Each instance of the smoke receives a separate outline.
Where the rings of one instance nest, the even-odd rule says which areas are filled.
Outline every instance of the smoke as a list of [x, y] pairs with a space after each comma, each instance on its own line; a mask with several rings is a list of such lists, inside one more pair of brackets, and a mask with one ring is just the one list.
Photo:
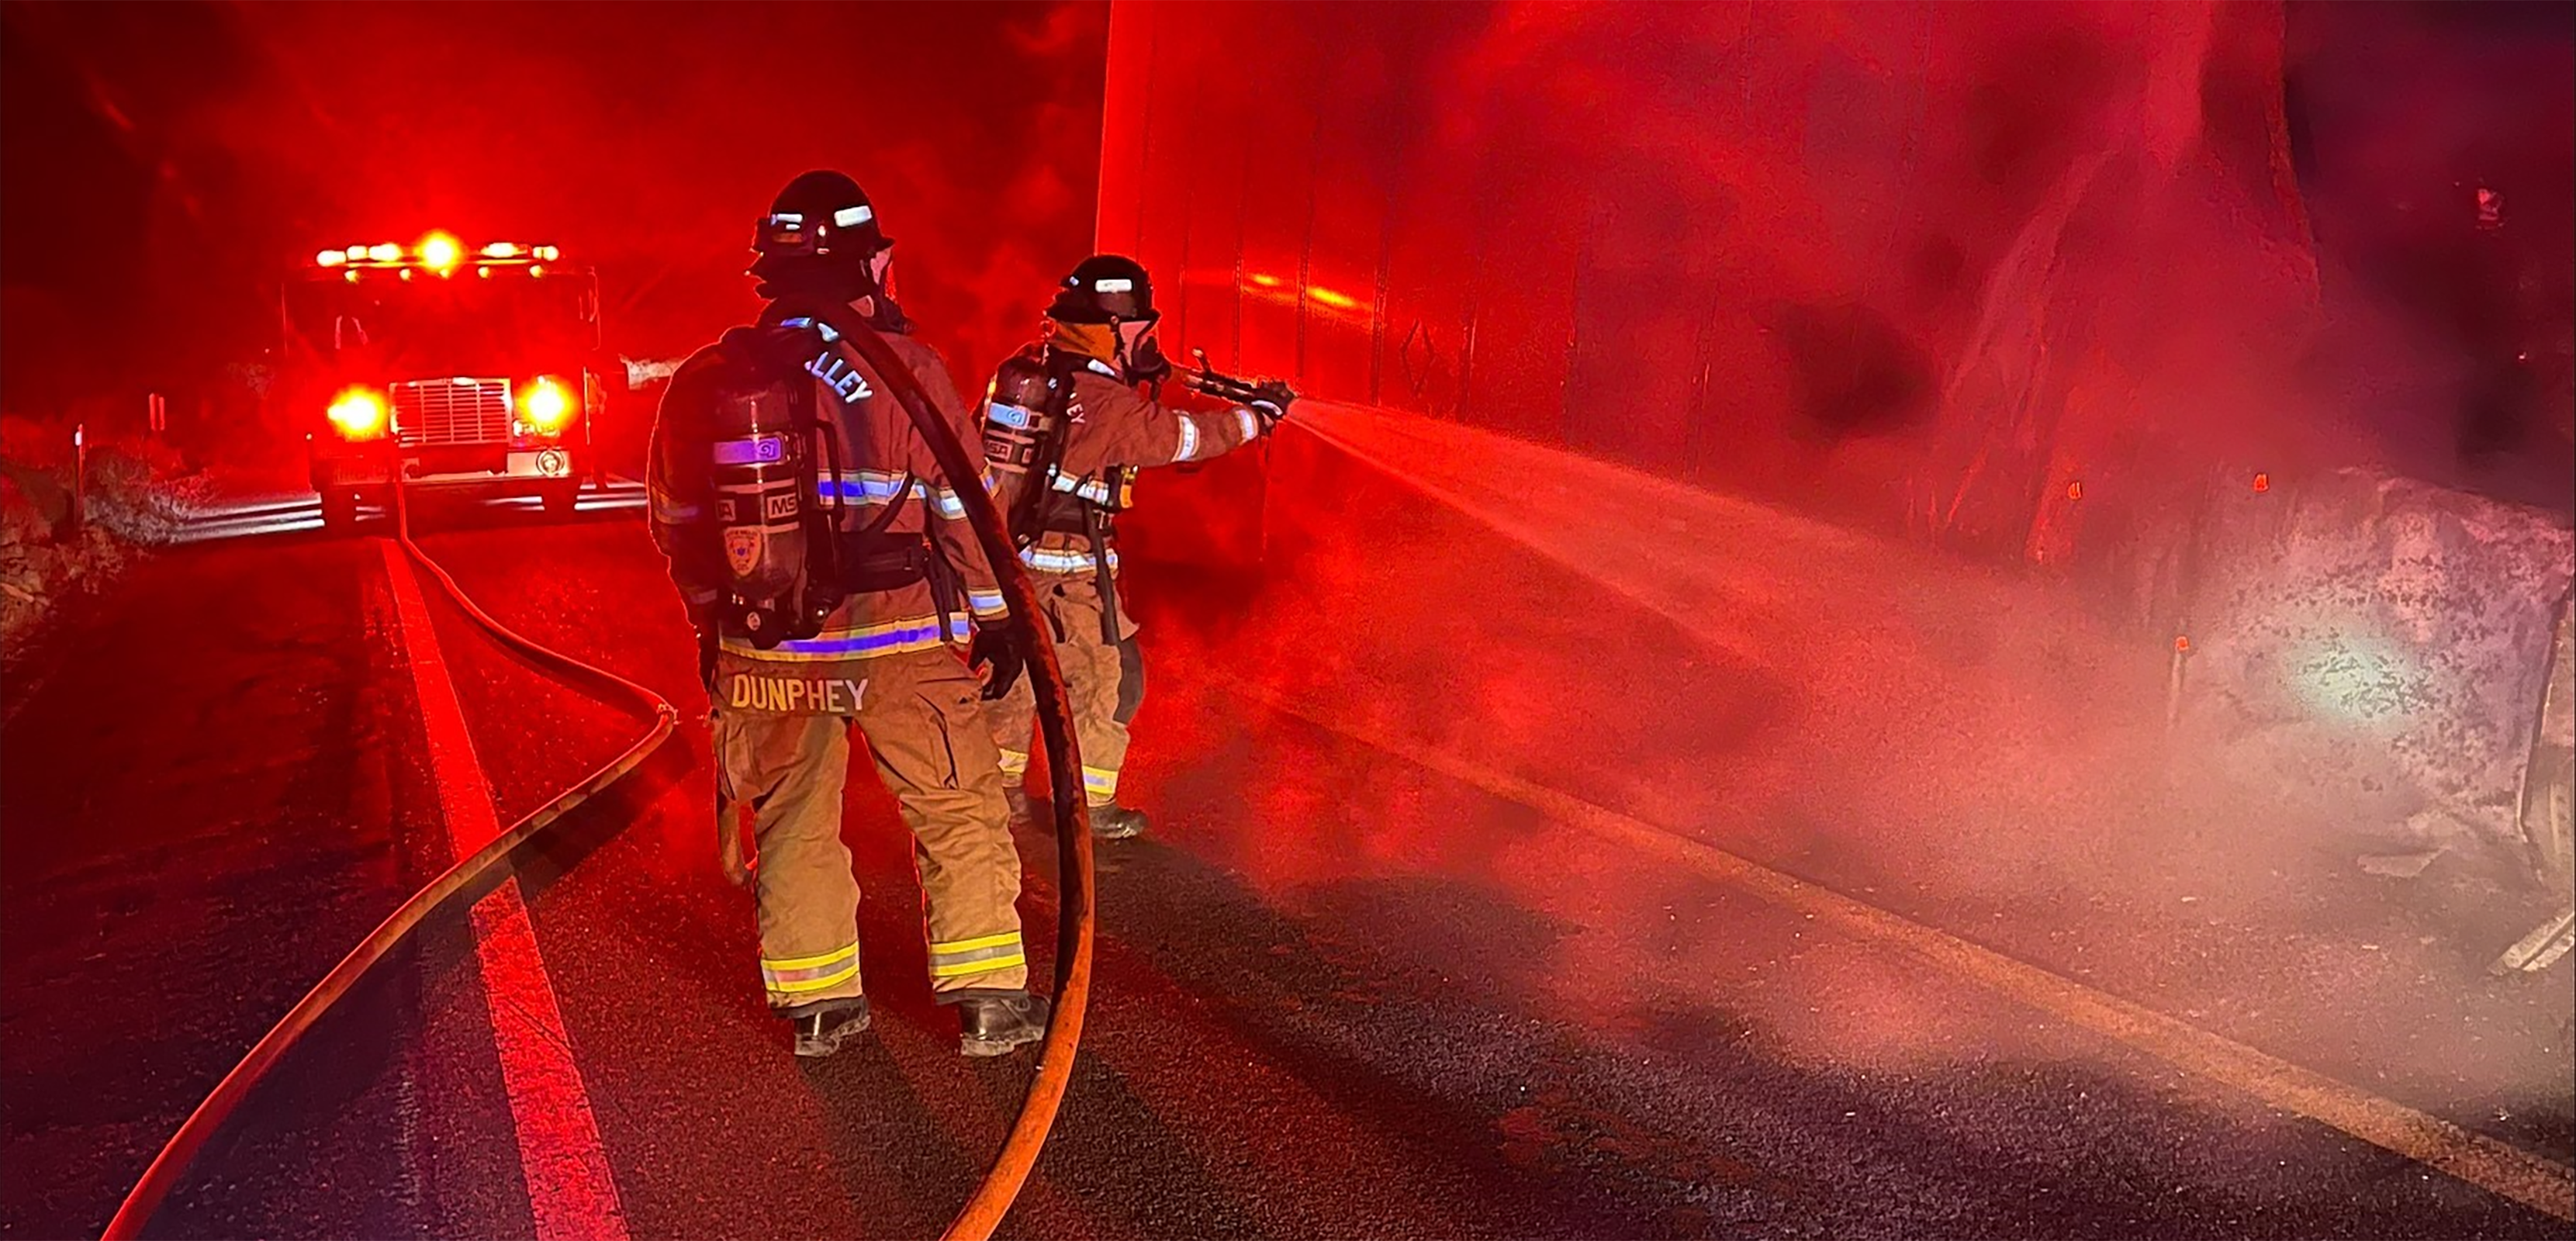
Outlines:
[[[2330, 990], [2368, 986], [2392, 930], [2426, 978], [2522, 931], [2510, 839], [2458, 850], [2443, 877], [2402, 892], [2351, 890], [2354, 856], [2405, 836], [2414, 808], [2493, 796], [2528, 709], [2494, 710], [2521, 689], [2535, 614], [2564, 590], [2566, 541], [2521, 515], [2336, 467], [2420, 467], [2391, 428], [2447, 410], [2359, 408], [2337, 389], [2340, 218], [2294, 178], [2283, 12], [2270, 6], [1849, 5], [1313, 7], [1319, 48], [1383, 47], [1382, 66], [1255, 37], [1277, 6], [1158, 6], [1118, 36], [1115, 70], [1152, 86], [1111, 116], [1109, 166], [1136, 168], [1133, 203], [1105, 202], [1110, 230], [1200, 275], [1170, 333], [1313, 390], [1270, 448], [1265, 491], [1222, 473], [1158, 484], [1126, 523], [1162, 706], [1138, 720], [1144, 796], [1160, 752], [1174, 772], [1276, 740], [1275, 776], [1223, 791], [1274, 830], [1192, 839], [1289, 901], [1363, 871], [1463, 880], [1595, 925], [1670, 911], [1671, 893], [1604, 882], [1544, 812], [1473, 811], [1347, 756], [1379, 736], [1618, 811], [1944, 924], [2070, 975], [2152, 981], [2178, 1011], [2279, 986], [2273, 943], [2316, 944], [2289, 973]], [[1262, 495], [1264, 589], [1217, 599], [1197, 531], [1236, 520]], [[2393, 1020], [2361, 1032], [2359, 1060], [2477, 1071], [2482, 1049]], [[1333, 739], [1288, 729], [1249, 744], [1225, 679], [1248, 682]], [[2325, 1005], [2266, 1027], [2273, 1046], [2343, 1048]], [[1941, 554], [1925, 544], [2082, 572], [2094, 591]], [[1562, 949], [1569, 1001], [1618, 1007], [1576, 947]], [[1356, 324], [1313, 311], [1318, 286], [1363, 309]], [[1902, 1042], [1904, 1014], [1863, 1014], [1858, 1030]], [[1213, 52], [1256, 41], [1275, 55], [1249, 68]], [[2360, 723], [2337, 712], [2353, 700], [2405, 706]], [[2334, 137], [2301, 120], [2320, 158]]]

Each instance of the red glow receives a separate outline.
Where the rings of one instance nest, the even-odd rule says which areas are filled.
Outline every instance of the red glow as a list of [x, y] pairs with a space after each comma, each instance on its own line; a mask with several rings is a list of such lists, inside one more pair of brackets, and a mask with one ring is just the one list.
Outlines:
[[2069, 483], [2066, 489], [2066, 498], [2070, 501], [2076, 501], [2081, 499], [2083, 494], [2083, 485], [2081, 481], [2074, 481]]
[[[2282, 34], [2263, 6], [2167, 6], [1964, 6], [1931, 20], [1909, 6], [1505, 6], [1513, 17], [1484, 24], [1474, 6], [1352, 6], [1349, 28], [1320, 39], [1283, 5], [1112, 6], [1111, 75], [1108, 109], [1098, 248], [1133, 254], [1153, 270], [1238, 271], [1169, 305], [1165, 332], [1246, 372], [1282, 374], [1322, 397], [1393, 406], [1607, 455], [1678, 477], [1933, 530], [1960, 550], [2057, 549], [2045, 490], [2105, 466], [2234, 456], [2266, 429], [2232, 411], [2291, 409], [2271, 342], [2306, 329], [2315, 281], [2278, 118]], [[2206, 426], [2173, 427], [2175, 453], [2118, 432], [2141, 417], [2137, 374], [2168, 376], [2155, 404], [2213, 411]], [[2046, 442], [2006, 456], [1979, 447], [2019, 435], [1995, 411], [2065, 402]], [[1272, 169], [1279, 186], [1218, 184], [1203, 173], [1218, 152]], [[2098, 72], [2040, 71], [2027, 50], [2061, 45]], [[1349, 62], [1340, 49], [1357, 40], [1425, 53]], [[1260, 70], [1247, 72], [1226, 49], [1266, 48]], [[2198, 325], [2188, 334], [2146, 329], [2176, 316]], [[1712, 64], [1726, 88], [1699, 91]], [[2134, 181], [2153, 195], [2103, 193]]]
[[2252, 485], [2253, 490], [2258, 493], [2268, 492], [2270, 486], [2268, 473], [2257, 473], [2254, 477]]

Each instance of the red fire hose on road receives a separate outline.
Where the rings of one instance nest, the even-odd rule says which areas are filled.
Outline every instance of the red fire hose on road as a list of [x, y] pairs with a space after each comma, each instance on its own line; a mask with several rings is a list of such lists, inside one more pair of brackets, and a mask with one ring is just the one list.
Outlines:
[[[847, 324], [828, 312], [819, 317], [842, 333], [889, 386], [932, 449], [994, 569], [1024, 647], [1050, 772], [1062, 887], [1053, 1015], [1025, 1103], [991, 1169], [943, 1236], [952, 1241], [985, 1241], [1003, 1218], [1033, 1167], [1069, 1083], [1088, 998], [1094, 920], [1092, 847], [1066, 688], [1052, 647], [1037, 623], [1039, 601], [995, 504], [980, 484], [982, 470], [892, 349], [863, 324]], [[180, 1125], [131, 1190], [102, 1234], [109, 1241], [139, 1237], [204, 1145], [293, 1046], [424, 922], [468, 892], [488, 891], [487, 879], [511, 877], [520, 847], [633, 770], [668, 739], [678, 723], [676, 707], [641, 685], [533, 642], [487, 615], [412, 538], [398, 470], [391, 476], [396, 541], [468, 617], [494, 639], [592, 696], [632, 706], [651, 726], [619, 755], [517, 822], [404, 901], [283, 1016]]]
[[945, 1233], [942, 1241], [985, 1241], [1003, 1218], [1034, 1166], [1070, 1081], [1087, 1005], [1094, 934], [1093, 850], [1065, 683], [1047, 630], [1039, 622], [1040, 602], [992, 496], [980, 485], [982, 462], [972, 459], [900, 358], [872, 329], [826, 310], [816, 317], [841, 333], [892, 389], [953, 485], [1004, 593], [1012, 625], [1020, 631], [1047, 756], [1059, 856], [1060, 916], [1053, 1011], [1037, 1067], [1020, 1112], [991, 1169]]

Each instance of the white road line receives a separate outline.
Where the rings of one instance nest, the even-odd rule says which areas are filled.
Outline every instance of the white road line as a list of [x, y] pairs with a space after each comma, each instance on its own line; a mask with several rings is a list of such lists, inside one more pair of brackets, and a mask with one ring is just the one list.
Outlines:
[[[479, 969], [537, 1236], [542, 1241], [624, 1241], [628, 1234], [619, 1195], [544, 962], [515, 879], [495, 887], [473, 910]], [[423, 717], [433, 776], [453, 858], [465, 857], [500, 834], [501, 827], [425, 602], [411, 566], [395, 540], [380, 540], [400, 637]]]

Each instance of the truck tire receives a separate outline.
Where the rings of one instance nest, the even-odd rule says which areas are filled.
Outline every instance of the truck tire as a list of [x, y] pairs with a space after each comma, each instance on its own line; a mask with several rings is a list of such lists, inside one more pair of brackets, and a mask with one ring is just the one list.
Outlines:
[[358, 498], [355, 490], [344, 488], [324, 490], [321, 495], [321, 511], [325, 530], [335, 533], [348, 533], [355, 528], [358, 516]]

